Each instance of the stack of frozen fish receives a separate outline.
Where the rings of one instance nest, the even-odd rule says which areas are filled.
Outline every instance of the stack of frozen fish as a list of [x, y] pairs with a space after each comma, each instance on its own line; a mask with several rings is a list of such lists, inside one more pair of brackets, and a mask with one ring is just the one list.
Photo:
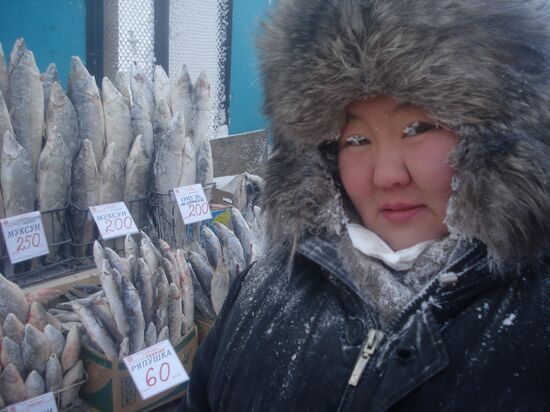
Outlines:
[[63, 316], [66, 321], [75, 321], [80, 323], [85, 333], [83, 337], [84, 343], [110, 359], [122, 358], [168, 338], [175, 346], [192, 327], [194, 321], [193, 282], [184, 262], [176, 258], [176, 254], [168, 251], [163, 255], [146, 234], [141, 232], [139, 244], [130, 234], [125, 239], [125, 257], [120, 257], [114, 250], [102, 246], [97, 240], [94, 244], [94, 256], [101, 284], [97, 292], [60, 305], [50, 312], [58, 316]]
[[0, 408], [38, 396], [47, 392], [55, 392], [61, 408], [70, 407], [78, 398], [78, 391], [85, 378], [83, 363], [79, 360], [80, 350], [80, 332], [77, 326], [66, 329], [55, 317], [48, 313], [39, 301], [31, 299], [16, 285], [0, 275], [0, 319], [1, 323], [0, 334], [1, 340], [0, 363]]
[[[155, 67], [153, 82], [149, 82], [135, 63], [128, 73], [120, 70], [113, 79], [103, 78], [101, 90], [78, 57], [72, 57], [67, 93], [60, 84], [55, 64], [51, 63], [45, 73], [40, 74], [31, 51], [27, 49], [23, 39], [18, 39], [14, 45], [7, 63], [0, 44], [0, 144], [1, 154], [0, 187], [0, 217], [17, 215], [35, 210], [46, 211], [64, 209], [69, 203], [83, 211], [94, 205], [123, 201], [129, 202], [146, 198], [151, 191], [163, 194], [176, 187], [197, 183], [209, 186], [213, 180], [212, 155], [209, 140], [211, 133], [211, 116], [210, 85], [204, 71], [193, 84], [184, 64], [177, 76], [171, 81], [160, 65]], [[86, 245], [93, 240], [93, 224], [84, 213], [73, 213], [71, 217], [75, 245]], [[63, 229], [62, 219], [52, 223], [45, 231], [58, 239]], [[55, 250], [48, 258], [53, 262], [58, 258]], [[77, 253], [84, 256], [86, 248], [77, 248]]]
[[232, 220], [233, 231], [218, 222], [200, 226], [201, 240], [194, 240], [181, 249], [174, 249], [161, 238], [156, 246], [145, 233], [141, 232], [138, 243], [131, 234], [125, 237], [125, 257], [121, 257], [112, 248], [102, 246], [97, 240], [94, 244], [94, 257], [101, 283], [101, 287], [80, 287], [74, 290], [75, 298], [70, 302], [62, 303], [49, 311], [65, 328], [83, 327], [83, 342], [110, 359], [122, 358], [166, 339], [177, 345], [185, 334], [193, 327], [195, 319], [214, 320], [221, 309], [230, 287], [238, 273], [256, 260], [256, 246], [247, 224], [238, 210], [233, 209]]

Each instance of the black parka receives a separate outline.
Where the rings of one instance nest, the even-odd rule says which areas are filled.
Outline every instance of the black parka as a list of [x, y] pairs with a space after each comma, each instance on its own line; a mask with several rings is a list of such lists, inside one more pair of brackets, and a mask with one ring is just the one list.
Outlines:
[[[186, 411], [507, 411], [547, 411], [550, 405], [550, 333], [549, 276], [528, 271], [512, 278], [488, 276], [485, 247], [477, 246], [452, 259], [449, 264], [391, 326], [382, 331], [369, 304], [355, 288], [352, 279], [343, 270], [336, 251], [330, 243], [317, 239], [311, 239], [300, 245], [291, 275], [285, 277], [283, 267], [265, 267], [260, 263], [240, 277], [213, 329], [201, 346], [194, 362]], [[370, 356], [356, 386], [349, 385], [350, 377], [362, 354], [370, 331], [381, 330], [383, 337]]]

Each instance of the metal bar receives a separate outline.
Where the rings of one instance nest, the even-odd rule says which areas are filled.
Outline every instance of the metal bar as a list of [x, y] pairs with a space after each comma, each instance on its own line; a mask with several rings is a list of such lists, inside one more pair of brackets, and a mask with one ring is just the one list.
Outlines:
[[154, 25], [155, 34], [154, 43], [154, 51], [156, 62], [156, 64], [161, 65], [167, 74], [169, 74], [169, 8], [170, 0], [155, 0], [154, 5], [155, 22]]
[[226, 34], [225, 39], [222, 45], [222, 50], [225, 50], [226, 58], [221, 63], [222, 67], [220, 67], [222, 73], [224, 73], [224, 80], [223, 78], [225, 96], [224, 105], [225, 118], [228, 128], [230, 124], [230, 108], [231, 76], [232, 35], [233, 19], [233, 0], [227, 0], [228, 13], [227, 18]]
[[96, 82], [100, 87], [103, 76], [103, 52], [104, 24], [103, 20], [104, 0], [86, 0], [86, 66], [91, 75], [95, 76]]

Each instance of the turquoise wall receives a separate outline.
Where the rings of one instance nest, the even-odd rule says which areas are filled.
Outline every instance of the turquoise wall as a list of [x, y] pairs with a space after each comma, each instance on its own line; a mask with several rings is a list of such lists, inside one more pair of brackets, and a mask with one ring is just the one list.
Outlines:
[[232, 36], [231, 47], [231, 67], [229, 117], [229, 134], [238, 134], [265, 128], [267, 122], [261, 113], [263, 98], [261, 83], [257, 69], [257, 59], [254, 35], [258, 32], [261, 20], [270, 7], [274, 5], [276, 0], [233, 0]]
[[40, 71], [44, 72], [50, 63], [55, 63], [62, 83], [66, 85], [72, 55], [78, 55], [84, 62], [86, 58], [86, 0], [0, 0], [0, 40], [7, 61], [15, 40], [19, 37], [24, 37], [28, 49], [32, 51]]

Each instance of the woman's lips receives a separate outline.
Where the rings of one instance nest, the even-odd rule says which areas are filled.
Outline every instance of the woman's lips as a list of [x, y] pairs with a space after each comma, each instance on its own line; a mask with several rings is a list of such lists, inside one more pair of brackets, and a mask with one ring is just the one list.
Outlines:
[[411, 220], [415, 217], [425, 209], [425, 205], [417, 205], [398, 203], [396, 204], [384, 204], [381, 209], [381, 213], [384, 218], [389, 221], [396, 224], [401, 224], [406, 223]]

